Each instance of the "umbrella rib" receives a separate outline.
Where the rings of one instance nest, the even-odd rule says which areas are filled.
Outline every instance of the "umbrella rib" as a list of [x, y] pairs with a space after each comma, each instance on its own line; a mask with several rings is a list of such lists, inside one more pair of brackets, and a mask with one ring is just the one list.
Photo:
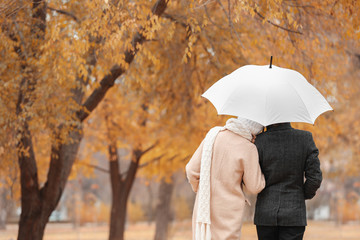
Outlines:
[[295, 87], [288, 82], [286, 82], [295, 92], [300, 99], [303, 104], [305, 107], [305, 109], [307, 113], [309, 118], [312, 122], [313, 124], [314, 122], [314, 121], [310, 115], [309, 111], [308, 110], [307, 105], [306, 105], [301, 97], [297, 91]]
[[268, 94], [267, 94], [269, 90], [269, 88], [267, 88], [265, 96], [266, 96], [265, 101], [265, 107], [264, 111], [265, 115], [264, 113], [265, 117], [265, 124], [267, 124], [263, 126], [266, 126], [268, 125], [268, 118], [267, 111], [268, 107], [267, 109], [268, 101]]

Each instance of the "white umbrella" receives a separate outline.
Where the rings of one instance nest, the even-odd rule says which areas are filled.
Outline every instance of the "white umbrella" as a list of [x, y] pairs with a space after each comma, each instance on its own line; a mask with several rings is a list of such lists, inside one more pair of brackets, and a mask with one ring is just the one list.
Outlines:
[[236, 70], [218, 81], [207, 90], [202, 96], [208, 99], [215, 107], [218, 113], [222, 115], [227, 115], [238, 116], [253, 120], [265, 126], [277, 123], [288, 122], [302, 122], [314, 124], [317, 117], [324, 112], [332, 110], [332, 108], [319, 91], [308, 82], [303, 75], [296, 71], [290, 69], [282, 68], [272, 65], [271, 69], [268, 64], [264, 66], [252, 65], [246, 65]]

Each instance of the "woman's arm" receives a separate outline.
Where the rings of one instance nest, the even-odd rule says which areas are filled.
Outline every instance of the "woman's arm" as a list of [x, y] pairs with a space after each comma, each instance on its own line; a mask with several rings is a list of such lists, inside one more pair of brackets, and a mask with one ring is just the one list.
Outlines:
[[243, 182], [247, 189], [251, 194], [257, 194], [263, 190], [265, 186], [265, 179], [263, 174], [262, 174], [259, 162], [258, 152], [256, 146], [252, 145], [249, 150], [244, 159], [242, 159], [244, 168]]
[[190, 160], [186, 166], [186, 173], [189, 183], [190, 183], [192, 188], [195, 193], [197, 192], [199, 183], [200, 175], [200, 167], [202, 154], [203, 144], [204, 141], [203, 141], [195, 152]]

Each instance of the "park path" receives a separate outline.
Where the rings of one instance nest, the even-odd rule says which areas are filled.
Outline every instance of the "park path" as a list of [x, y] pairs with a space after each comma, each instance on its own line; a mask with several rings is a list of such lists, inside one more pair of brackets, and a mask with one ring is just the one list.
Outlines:
[[[360, 240], [360, 223], [354, 224], [349, 224], [338, 226], [332, 222], [317, 222], [309, 221], [304, 240]], [[48, 224], [45, 235], [44, 240], [107, 240], [108, 236], [108, 226], [93, 226], [89, 225], [76, 229], [75, 230], [71, 224]], [[154, 233], [154, 224], [139, 223], [128, 226], [126, 233], [126, 240], [152, 240]], [[191, 240], [191, 222], [184, 222], [182, 223], [177, 223], [172, 225], [171, 236], [172, 236], [169, 240]], [[242, 230], [242, 239], [249, 240], [256, 240], [256, 230], [254, 225], [250, 223], [244, 223]], [[0, 240], [16, 240], [17, 228], [16, 224], [7, 226], [7, 231], [0, 230]]]

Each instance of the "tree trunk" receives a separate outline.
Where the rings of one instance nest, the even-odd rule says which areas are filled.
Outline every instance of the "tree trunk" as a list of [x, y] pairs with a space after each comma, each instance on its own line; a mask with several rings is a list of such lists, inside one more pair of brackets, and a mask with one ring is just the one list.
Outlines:
[[171, 209], [171, 200], [172, 194], [174, 187], [173, 179], [172, 177], [172, 182], [167, 182], [163, 179], [161, 182], [159, 189], [159, 201], [157, 206], [156, 217], [156, 230], [154, 240], [166, 240], [168, 239], [168, 235], [169, 223], [170, 223], [172, 218]]
[[65, 144], [58, 148], [53, 147], [47, 181], [43, 187], [39, 189], [37, 176], [37, 172], [35, 158], [31, 141], [31, 138], [25, 138], [29, 135], [25, 133], [22, 142], [23, 146], [29, 146], [30, 154], [19, 154], [19, 159], [21, 183], [21, 205], [22, 209], [20, 217], [18, 233], [18, 240], [42, 240], [45, 228], [45, 227], [52, 212], [56, 207], [62, 194], [76, 156], [82, 136], [79, 129], [70, 133], [70, 137], [74, 141], [70, 144]]
[[124, 238], [125, 229], [126, 223], [127, 200], [128, 199], [124, 197], [113, 201], [111, 210], [109, 236], [109, 240], [123, 240]]
[[[5, 230], [6, 228], [7, 208], [8, 210], [7, 201], [6, 190], [4, 188], [0, 188], [0, 230]], [[0, 183], [1, 185], [1, 181]]]
[[154, 215], [153, 202], [154, 198], [152, 188], [150, 183], [147, 187], [148, 194], [147, 211], [148, 224], [150, 225], [154, 219]]
[[110, 176], [112, 192], [112, 204], [110, 220], [109, 240], [123, 240], [124, 238], [126, 219], [127, 201], [135, 179], [139, 164], [140, 159], [144, 152], [137, 150], [133, 150], [132, 154], [132, 158], [125, 178], [122, 178], [120, 171], [120, 166], [119, 157], [117, 152], [116, 141], [112, 141], [114, 142], [109, 146], [109, 152]]
[[[47, 218], [41, 215], [41, 214], [40, 210], [37, 210], [34, 214], [30, 214], [26, 217], [28, 218], [23, 217], [23, 213], [21, 216], [22, 216], [20, 220], [19, 225], [18, 240], [23, 240], [28, 239], [35, 240], [39, 240], [43, 239], [44, 232], [46, 224], [48, 220], [48, 216]], [[38, 209], [42, 208], [39, 206], [34, 206]]]
[[30, 74], [24, 76], [20, 84], [20, 89], [16, 106], [16, 113], [22, 120], [20, 126], [17, 130], [20, 139], [17, 145], [17, 152], [20, 171], [21, 197], [21, 205], [22, 209], [19, 223], [18, 238], [20, 240], [26, 239], [39, 240], [43, 238], [46, 221], [46, 214], [42, 210], [41, 194], [39, 188], [37, 172], [37, 168], [31, 135], [28, 123], [30, 118], [24, 110], [25, 106], [31, 106], [32, 102], [31, 97], [36, 87], [37, 81], [36, 77], [32, 73], [36, 71], [31, 64], [27, 64], [27, 54], [35, 58], [39, 58], [39, 48], [45, 35], [46, 23], [46, 2], [38, 0], [32, 0], [32, 17], [34, 21], [31, 24], [31, 37], [35, 40], [30, 49], [24, 49], [25, 52], [19, 51], [19, 56], [24, 62], [22, 65], [23, 71]]
[[5, 209], [0, 209], [0, 230], [5, 230], [6, 228], [6, 220], [7, 214]]

